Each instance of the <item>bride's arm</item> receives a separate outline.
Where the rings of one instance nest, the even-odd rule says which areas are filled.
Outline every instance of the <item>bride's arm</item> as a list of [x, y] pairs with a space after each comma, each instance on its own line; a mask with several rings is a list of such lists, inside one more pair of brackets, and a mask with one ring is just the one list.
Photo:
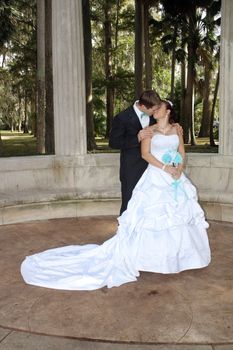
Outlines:
[[151, 138], [146, 138], [141, 141], [141, 155], [143, 159], [152, 165], [161, 169], [172, 175], [176, 175], [177, 169], [172, 166], [168, 165], [165, 165], [151, 154], [150, 149], [151, 142]]
[[183, 160], [182, 163], [177, 166], [178, 171], [179, 169], [180, 174], [180, 176], [182, 172], [185, 164], [185, 149], [184, 145], [183, 136], [182, 134], [178, 134], [179, 138], [179, 144], [178, 151], [181, 155]]

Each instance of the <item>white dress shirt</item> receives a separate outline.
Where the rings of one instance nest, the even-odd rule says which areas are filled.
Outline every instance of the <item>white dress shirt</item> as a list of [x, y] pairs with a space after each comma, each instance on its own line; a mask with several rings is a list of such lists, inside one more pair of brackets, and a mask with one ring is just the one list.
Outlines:
[[141, 111], [140, 110], [137, 106], [138, 101], [135, 101], [134, 105], [133, 106], [134, 109], [137, 115], [142, 126], [142, 128], [144, 128], [148, 126], [149, 126], [150, 120], [150, 119], [149, 115], [146, 114]]

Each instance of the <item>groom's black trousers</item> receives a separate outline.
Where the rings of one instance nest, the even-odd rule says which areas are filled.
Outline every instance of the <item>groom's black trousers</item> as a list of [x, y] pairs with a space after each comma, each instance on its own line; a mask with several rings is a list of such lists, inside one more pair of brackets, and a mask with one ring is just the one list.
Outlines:
[[120, 211], [121, 215], [127, 208], [128, 203], [131, 198], [134, 189], [137, 183], [141, 177], [148, 165], [148, 163], [141, 158], [141, 154], [140, 147], [125, 151], [121, 151], [120, 162], [120, 177], [121, 185], [122, 199], [122, 203]]

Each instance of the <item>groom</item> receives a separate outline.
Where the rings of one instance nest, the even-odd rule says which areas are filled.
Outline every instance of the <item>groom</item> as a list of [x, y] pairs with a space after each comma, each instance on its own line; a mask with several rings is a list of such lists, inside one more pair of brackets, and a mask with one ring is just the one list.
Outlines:
[[132, 195], [133, 190], [146, 168], [148, 164], [141, 156], [140, 143], [144, 138], [152, 136], [152, 132], [147, 129], [148, 126], [154, 124], [155, 120], [152, 115], [160, 106], [161, 100], [158, 94], [153, 90], [146, 90], [134, 104], [114, 117], [112, 128], [110, 133], [109, 146], [112, 148], [121, 150], [120, 157], [120, 175], [122, 199], [122, 204], [120, 214], [121, 214], [126, 210], [128, 202]]

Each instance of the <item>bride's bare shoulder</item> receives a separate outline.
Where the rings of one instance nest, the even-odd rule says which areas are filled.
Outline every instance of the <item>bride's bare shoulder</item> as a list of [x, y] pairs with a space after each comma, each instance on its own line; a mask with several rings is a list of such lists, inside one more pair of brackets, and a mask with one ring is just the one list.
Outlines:
[[178, 134], [177, 129], [177, 125], [175, 124], [171, 124], [171, 133], [174, 134]]

